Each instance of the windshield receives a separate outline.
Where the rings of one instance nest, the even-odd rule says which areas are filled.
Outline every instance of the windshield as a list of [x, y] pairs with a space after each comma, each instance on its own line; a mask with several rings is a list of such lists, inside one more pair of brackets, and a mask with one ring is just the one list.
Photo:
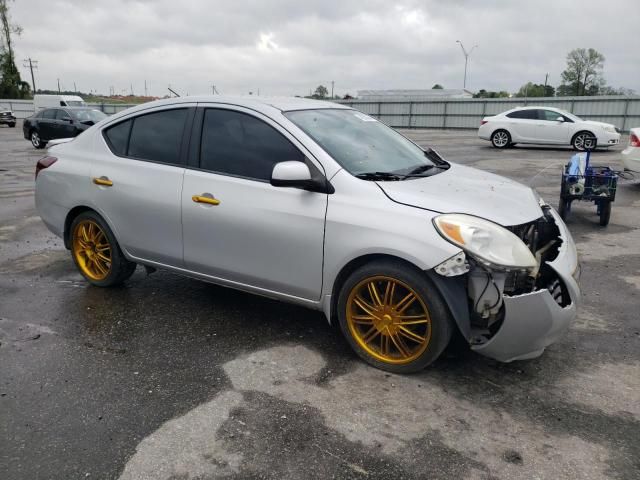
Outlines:
[[321, 109], [285, 112], [285, 115], [315, 141], [345, 169], [353, 175], [377, 172], [406, 174], [420, 167], [433, 167], [435, 163], [427, 157], [422, 149], [392, 129], [373, 118], [354, 110], [338, 109]]
[[97, 123], [108, 116], [102, 112], [98, 110], [92, 109], [88, 109], [84, 110], [75, 110], [71, 111], [74, 118], [80, 122], [90, 122]]
[[65, 102], [67, 106], [84, 106], [86, 105], [84, 101], [71, 101], [67, 100]]

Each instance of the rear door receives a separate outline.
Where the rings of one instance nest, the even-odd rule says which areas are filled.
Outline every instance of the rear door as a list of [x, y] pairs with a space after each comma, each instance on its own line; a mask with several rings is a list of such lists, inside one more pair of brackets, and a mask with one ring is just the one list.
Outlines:
[[179, 268], [183, 265], [181, 211], [180, 204], [189, 130], [195, 109], [193, 104], [181, 104], [174, 106], [164, 106], [129, 118], [104, 129], [97, 139], [96, 154], [91, 169], [94, 202], [114, 230], [119, 243], [133, 257]]
[[41, 117], [38, 121], [38, 129], [40, 134], [40, 138], [45, 141], [55, 138], [56, 128], [56, 119], [57, 109], [45, 109]]
[[[570, 129], [572, 121], [561, 114], [551, 110], [542, 109], [538, 110], [539, 122], [538, 120], [536, 135], [542, 142], [550, 144], [569, 144], [570, 140]], [[563, 118], [563, 121], [558, 121], [558, 118]]]
[[524, 109], [522, 110], [517, 110], [506, 115], [508, 119], [507, 122], [509, 126], [508, 129], [511, 134], [513, 143], [514, 142], [536, 143], [535, 135], [536, 125], [538, 119], [537, 114], [537, 110], [533, 109]]
[[[319, 300], [322, 284], [324, 226], [328, 195], [324, 194], [293, 188], [274, 187], [270, 183], [272, 168], [277, 162], [294, 160], [308, 163], [312, 172], [319, 172], [319, 168], [308, 158], [309, 154], [297, 140], [272, 120], [249, 109], [222, 107], [200, 109], [191, 144], [195, 154], [198, 168], [186, 170], [182, 197], [185, 265], [188, 269], [260, 291], [276, 292], [306, 299]], [[196, 203], [193, 197], [208, 197], [217, 199], [217, 204]]]

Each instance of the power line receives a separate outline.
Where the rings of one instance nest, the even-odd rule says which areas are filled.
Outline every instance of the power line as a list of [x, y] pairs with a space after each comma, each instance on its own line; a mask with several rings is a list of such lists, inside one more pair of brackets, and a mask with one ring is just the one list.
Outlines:
[[23, 60], [23, 65], [24, 67], [28, 67], [30, 70], [32, 81], [32, 85], [34, 95], [36, 92], [35, 82], [33, 70], [38, 68], [37, 63], [38, 65], [38, 60], [33, 60], [29, 57], [28, 59]]

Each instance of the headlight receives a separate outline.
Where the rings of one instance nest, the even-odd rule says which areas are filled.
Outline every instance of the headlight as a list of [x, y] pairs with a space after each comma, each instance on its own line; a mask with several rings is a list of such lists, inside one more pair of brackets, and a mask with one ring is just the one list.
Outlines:
[[615, 126], [611, 125], [609, 126], [604, 127], [604, 128], [605, 131], [611, 133], [617, 133]]
[[501, 226], [485, 219], [465, 214], [444, 214], [434, 218], [433, 223], [439, 233], [448, 241], [460, 247], [474, 258], [487, 266], [500, 267], [507, 269], [531, 269], [537, 267], [537, 261], [525, 244], [513, 233]]

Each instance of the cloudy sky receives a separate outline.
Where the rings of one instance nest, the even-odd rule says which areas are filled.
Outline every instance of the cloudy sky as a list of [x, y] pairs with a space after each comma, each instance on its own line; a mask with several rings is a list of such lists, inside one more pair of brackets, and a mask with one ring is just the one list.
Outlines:
[[[56, 89], [58, 77], [64, 89], [92, 90], [107, 93], [112, 85], [118, 94], [133, 88], [135, 94], [143, 94], [145, 79], [151, 95], [165, 95], [168, 84], [183, 94], [210, 93], [213, 83], [222, 94], [245, 94], [251, 91], [266, 95], [307, 94], [318, 85], [335, 81], [335, 94], [355, 93], [358, 89], [429, 88], [437, 82], [448, 88], [462, 88], [464, 59], [456, 40], [460, 39], [468, 48], [478, 43], [469, 63], [468, 88], [515, 91], [528, 80], [543, 84], [547, 72], [552, 85], [559, 84], [567, 52], [576, 47], [594, 47], [606, 56], [604, 75], [609, 85], [640, 90], [640, 9], [637, 0], [527, 0], [376, 0], [360, 1], [338, 0], [18, 0], [9, 4], [15, 22], [23, 27], [23, 35], [15, 40], [16, 59], [37, 58], [36, 87]], [[26, 81], [31, 78], [20, 60], [21, 74]]]

